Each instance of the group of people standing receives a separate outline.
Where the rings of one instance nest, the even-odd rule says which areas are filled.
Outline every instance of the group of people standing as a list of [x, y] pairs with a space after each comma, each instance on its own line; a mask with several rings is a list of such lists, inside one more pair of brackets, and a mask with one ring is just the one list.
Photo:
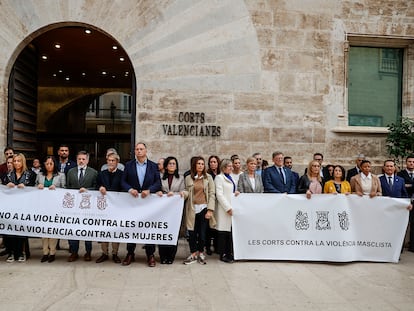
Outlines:
[[[322, 166], [323, 158], [322, 153], [315, 153], [307, 168], [302, 176], [292, 170], [292, 158], [284, 156], [282, 152], [273, 152], [272, 157], [274, 165], [263, 167], [261, 153], [256, 153], [247, 158], [244, 173], [241, 169], [242, 165], [239, 155], [234, 155], [229, 159], [221, 159], [216, 154], [209, 157], [207, 163], [202, 156], [191, 157], [190, 170], [180, 176], [178, 159], [170, 156], [157, 163], [150, 161], [147, 157], [147, 145], [141, 142], [135, 145], [133, 159], [124, 165], [120, 163], [120, 157], [114, 148], [107, 149], [106, 163], [99, 172], [89, 166], [89, 154], [85, 151], [79, 151], [76, 156], [76, 162], [69, 159], [69, 148], [66, 144], [59, 147], [57, 160], [52, 155], [45, 158], [41, 171], [28, 169], [25, 157], [22, 153], [15, 154], [13, 148], [5, 148], [6, 163], [0, 165], [1, 182], [8, 187], [22, 188], [29, 186], [52, 190], [58, 188], [77, 189], [81, 192], [97, 189], [103, 196], [109, 191], [124, 191], [135, 197], [144, 199], [151, 194], [162, 196], [181, 195], [185, 201], [183, 221], [188, 238], [190, 253], [183, 263], [188, 265], [193, 263], [206, 264], [206, 255], [212, 255], [212, 246], [223, 262], [230, 263], [234, 261], [231, 229], [232, 205], [232, 198], [240, 193], [304, 193], [309, 200], [315, 194], [323, 193], [368, 195], [372, 197], [383, 195], [402, 198], [413, 196], [414, 170], [414, 155], [407, 157], [405, 169], [397, 173], [395, 163], [392, 159], [384, 162], [384, 173], [380, 178], [371, 173], [371, 164], [362, 154], [356, 158], [356, 167], [346, 172], [341, 165]], [[28, 237], [3, 235], [5, 249], [0, 255], [7, 255], [7, 262], [24, 261], [30, 256]], [[118, 257], [119, 243], [112, 243], [112, 261], [127, 266], [135, 261], [136, 244], [127, 243], [127, 253], [123, 261]], [[53, 262], [58, 248], [58, 239], [42, 238], [43, 254], [40, 262]], [[178, 245], [159, 245], [160, 264], [172, 264], [175, 259]], [[148, 267], [156, 267], [155, 257], [156, 245], [148, 244], [144, 246]], [[69, 240], [69, 263], [79, 259], [79, 240]], [[102, 255], [95, 262], [100, 263], [109, 259], [109, 243], [101, 242]], [[92, 241], [85, 241], [84, 261], [91, 261]], [[414, 227], [410, 232], [410, 241], [414, 241]], [[409, 251], [414, 251], [414, 246], [411, 242]], [[407, 208], [412, 209], [411, 203]]]

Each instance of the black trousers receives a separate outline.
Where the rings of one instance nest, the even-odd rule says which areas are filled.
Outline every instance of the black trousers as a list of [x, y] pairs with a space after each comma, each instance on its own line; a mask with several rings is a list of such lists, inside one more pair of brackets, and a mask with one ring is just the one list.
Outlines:
[[190, 253], [194, 253], [198, 251], [200, 252], [204, 252], [204, 248], [206, 241], [206, 234], [208, 226], [208, 221], [205, 217], [207, 211], [207, 207], [199, 213], [195, 215], [194, 230], [190, 230], [188, 231], [189, 235], [189, 239]]
[[15, 261], [16, 260], [21, 256], [22, 256], [24, 247], [25, 247], [25, 242], [27, 239], [27, 237], [21, 236], [9, 236], [10, 249], [14, 256]]
[[[414, 251], [414, 209], [410, 211], [410, 224], [409, 241], [409, 249], [410, 251]], [[414, 203], [413, 201], [412, 203]]]
[[160, 260], [161, 262], [165, 261], [169, 261], [173, 262], [175, 258], [177, 251], [177, 245], [159, 245], [158, 248], [159, 248], [159, 252]]
[[227, 231], [218, 231], [217, 235], [218, 243], [218, 253], [220, 256], [227, 255], [233, 255], [233, 248], [232, 233]]

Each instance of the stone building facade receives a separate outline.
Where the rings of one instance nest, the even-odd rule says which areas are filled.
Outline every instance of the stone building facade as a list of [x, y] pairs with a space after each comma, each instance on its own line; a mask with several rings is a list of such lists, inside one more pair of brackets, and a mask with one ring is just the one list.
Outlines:
[[127, 52], [133, 66], [136, 82], [136, 115], [135, 140], [148, 142], [152, 158], [173, 154], [185, 164], [192, 155], [205, 155], [216, 154], [222, 157], [238, 154], [245, 158], [258, 150], [270, 161], [272, 151], [279, 150], [293, 157], [296, 167], [306, 165], [314, 152], [323, 152], [326, 163], [338, 163], [350, 167], [356, 154], [363, 153], [379, 165], [387, 155], [385, 145], [387, 127], [348, 126], [347, 85], [347, 69], [349, 45], [400, 46], [405, 50], [403, 79], [402, 116], [414, 117], [414, 4], [412, 0], [254, 0], [145, 0], [141, 1], [81, 0], [0, 0], [0, 146], [7, 144], [8, 84], [10, 72], [16, 58], [31, 39], [51, 28], [72, 23], [90, 25], [114, 37]]

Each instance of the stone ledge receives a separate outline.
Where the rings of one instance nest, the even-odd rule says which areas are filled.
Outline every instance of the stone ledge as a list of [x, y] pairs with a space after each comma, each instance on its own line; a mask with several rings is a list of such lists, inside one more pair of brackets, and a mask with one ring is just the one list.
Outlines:
[[388, 134], [389, 131], [387, 127], [379, 127], [359, 126], [338, 126], [331, 129], [331, 131], [335, 133], [351, 133], [370, 134]]

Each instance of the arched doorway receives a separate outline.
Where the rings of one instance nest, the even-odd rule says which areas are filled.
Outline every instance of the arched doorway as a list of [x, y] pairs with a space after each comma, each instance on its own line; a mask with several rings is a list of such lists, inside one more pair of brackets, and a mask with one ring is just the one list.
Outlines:
[[[99, 30], [84, 24], [64, 24], [49, 26], [51, 29], [41, 30], [19, 55], [13, 67], [9, 82], [9, 107], [7, 144], [12, 146], [19, 152], [24, 152], [29, 159], [56, 153], [58, 146], [63, 143], [70, 145], [72, 157], [79, 150], [87, 149], [91, 154], [91, 165], [99, 166], [106, 149], [110, 147], [117, 148], [123, 160], [129, 159], [135, 124], [135, 80], [132, 65], [125, 51], [116, 40]], [[107, 103], [108, 98], [112, 98], [112, 105]]]

